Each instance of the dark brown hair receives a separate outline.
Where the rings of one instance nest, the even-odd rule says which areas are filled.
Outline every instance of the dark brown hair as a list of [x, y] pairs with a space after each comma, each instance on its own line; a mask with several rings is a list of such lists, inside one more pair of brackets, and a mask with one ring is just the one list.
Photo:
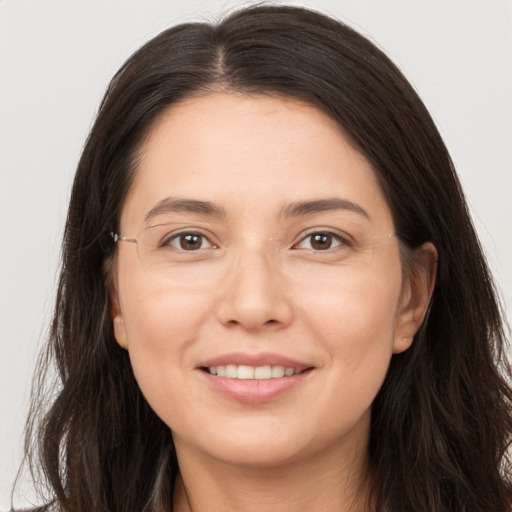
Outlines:
[[[357, 149], [372, 163], [393, 214], [398, 238], [410, 253], [428, 240], [436, 246], [439, 255], [437, 280], [428, 315], [409, 350], [393, 356], [389, 371], [372, 409], [370, 456], [376, 477], [377, 510], [393, 512], [504, 512], [512, 501], [511, 470], [507, 450], [512, 430], [510, 372], [506, 359], [503, 321], [496, 295], [453, 165], [436, 127], [420, 99], [396, 66], [375, 46], [348, 26], [314, 11], [296, 7], [263, 5], [239, 10], [217, 24], [188, 23], [164, 31], [134, 54], [112, 79], [84, 149], [74, 181], [63, 243], [63, 261], [50, 339], [41, 362], [27, 438], [39, 448], [31, 457], [34, 478], [49, 489], [45, 499], [52, 510], [75, 512], [170, 511], [172, 504], [172, 488], [178, 467], [169, 428], [151, 410], [135, 382], [127, 353], [115, 343], [110, 317], [108, 291], [108, 265], [113, 249], [108, 233], [114, 231], [137, 164], [137, 152], [153, 122], [168, 106], [185, 97], [219, 89], [287, 96], [313, 104], [329, 114], [349, 136]], [[48, 387], [43, 386], [53, 360], [58, 370], [57, 392], [47, 400]]]

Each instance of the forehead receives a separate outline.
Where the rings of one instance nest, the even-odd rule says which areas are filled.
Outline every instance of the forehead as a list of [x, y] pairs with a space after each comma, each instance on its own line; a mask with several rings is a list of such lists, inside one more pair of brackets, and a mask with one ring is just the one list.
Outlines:
[[135, 223], [162, 199], [172, 197], [209, 201], [219, 205], [227, 211], [279, 212], [293, 202], [339, 197], [361, 205], [373, 217], [389, 216], [389, 210], [376, 179], [374, 170], [361, 153], [357, 151], [332, 119], [315, 107], [289, 99], [259, 95], [248, 95], [240, 93], [212, 93], [207, 95], [189, 98], [174, 105], [164, 112], [155, 123], [142, 148], [134, 182], [123, 211], [123, 222]]

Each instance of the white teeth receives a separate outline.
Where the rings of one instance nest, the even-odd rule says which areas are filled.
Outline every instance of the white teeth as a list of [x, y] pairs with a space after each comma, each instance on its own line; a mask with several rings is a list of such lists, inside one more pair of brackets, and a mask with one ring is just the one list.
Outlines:
[[264, 379], [266, 380], [271, 378], [272, 376], [271, 366], [259, 366], [261, 367], [256, 367], [254, 371], [254, 378], [257, 379]]
[[292, 376], [301, 373], [301, 370], [290, 367], [285, 367], [280, 365], [272, 366], [269, 365], [256, 367], [245, 365], [222, 365], [206, 368], [210, 374], [229, 378], [245, 380], [267, 380], [273, 378], [279, 378]]
[[272, 366], [271, 369], [271, 377], [274, 378], [279, 378], [284, 377], [285, 373], [285, 367], [283, 366]]
[[239, 365], [237, 371], [237, 377], [235, 378], [242, 379], [254, 379], [255, 377], [255, 368], [251, 366], [241, 365]]
[[226, 368], [225, 377], [230, 378], [237, 378], [237, 366], [235, 365], [226, 365]]

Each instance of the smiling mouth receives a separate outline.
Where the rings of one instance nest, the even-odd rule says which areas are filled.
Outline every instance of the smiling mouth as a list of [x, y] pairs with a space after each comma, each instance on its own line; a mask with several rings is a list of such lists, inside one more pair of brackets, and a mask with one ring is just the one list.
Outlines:
[[300, 368], [287, 367], [280, 365], [274, 365], [256, 366], [227, 364], [223, 365], [200, 368], [210, 375], [232, 379], [247, 380], [265, 380], [276, 379], [286, 377], [291, 377], [312, 369], [312, 368]]

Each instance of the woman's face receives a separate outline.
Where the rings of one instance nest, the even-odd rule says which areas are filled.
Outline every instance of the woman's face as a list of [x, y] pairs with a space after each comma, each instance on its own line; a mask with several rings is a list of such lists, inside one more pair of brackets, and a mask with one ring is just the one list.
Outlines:
[[383, 381], [392, 354], [406, 349], [414, 333], [411, 285], [404, 281], [391, 213], [370, 165], [326, 115], [311, 106], [273, 97], [214, 93], [177, 103], [160, 118], [143, 147], [134, 183], [122, 212], [120, 228], [124, 238], [137, 238], [137, 244], [118, 242], [113, 297], [114, 326], [117, 342], [128, 350], [137, 381], [151, 407], [172, 430], [179, 456], [193, 453], [230, 463], [262, 467], [306, 459], [323, 453], [344, 454], [365, 451], [369, 430], [370, 406]]

